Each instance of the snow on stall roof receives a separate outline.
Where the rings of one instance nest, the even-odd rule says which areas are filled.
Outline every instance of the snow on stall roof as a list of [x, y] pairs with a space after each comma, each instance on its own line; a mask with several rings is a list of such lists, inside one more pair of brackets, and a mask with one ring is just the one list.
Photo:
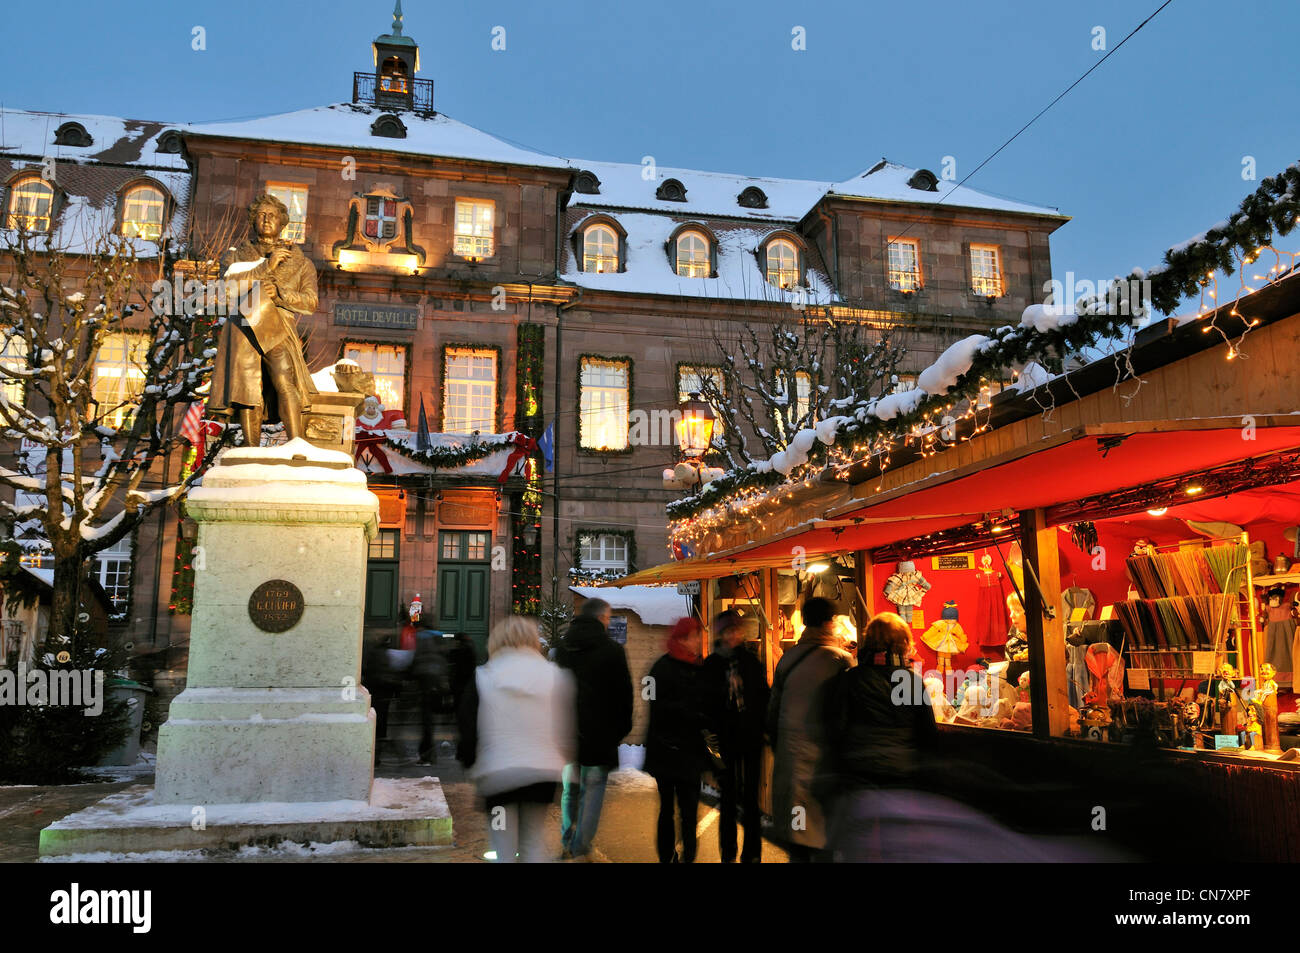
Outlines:
[[[678, 215], [715, 215], [795, 222], [802, 218], [830, 188], [830, 182], [745, 176], [736, 174], [661, 167], [657, 167], [657, 177], [649, 180], [643, 178], [643, 166], [639, 164], [602, 162], [582, 159], [570, 159], [573, 168], [592, 172], [600, 181], [599, 194], [574, 193], [569, 204], [576, 207], [644, 209]], [[661, 183], [669, 178], [679, 180], [686, 189], [686, 202], [679, 202], [657, 199], [654, 194]], [[741, 207], [737, 199], [743, 189], [756, 186], [766, 194], [768, 207], [761, 209]]]
[[25, 566], [21, 567], [29, 574], [52, 589], [54, 580], [54, 572], [52, 568], [44, 568]]
[[832, 184], [829, 189], [832, 195], [858, 197], [886, 201], [931, 204], [1063, 217], [1057, 208], [1024, 203], [988, 194], [944, 180], [937, 181], [937, 192], [916, 189], [908, 185], [908, 181], [917, 170], [900, 164], [883, 160], [871, 169], [845, 181]]
[[[664, 251], [666, 242], [679, 223], [663, 214], [624, 213], [615, 216], [627, 234], [625, 272], [600, 273], [580, 271], [572, 243], [565, 243], [565, 269], [561, 277], [582, 287], [619, 292], [722, 299], [746, 299], [788, 303], [796, 301], [795, 292], [782, 290], [767, 282], [759, 268], [756, 250], [770, 234], [770, 228], [715, 229], [718, 241], [716, 278], [686, 278], [674, 272]], [[810, 286], [805, 299], [806, 304], [824, 304], [838, 300], [829, 278], [810, 267], [806, 272]]]
[[339, 103], [243, 121], [186, 124], [176, 127], [186, 134], [378, 150], [548, 168], [569, 168], [569, 162], [561, 158], [517, 146], [440, 113], [427, 117], [404, 111], [396, 113], [408, 131], [406, 137], [401, 139], [375, 136], [370, 128], [378, 117], [391, 111], [358, 104]]
[[572, 585], [569, 589], [587, 599], [598, 598], [610, 604], [611, 608], [617, 610], [621, 609], [635, 612], [645, 625], [671, 625], [688, 614], [687, 597], [676, 592], [675, 586], [634, 585], [622, 587], [597, 587]]

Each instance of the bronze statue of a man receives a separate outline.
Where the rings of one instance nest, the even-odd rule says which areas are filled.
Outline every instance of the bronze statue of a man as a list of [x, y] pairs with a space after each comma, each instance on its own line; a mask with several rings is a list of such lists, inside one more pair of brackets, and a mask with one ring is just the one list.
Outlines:
[[316, 268], [294, 244], [278, 237], [290, 219], [286, 206], [271, 194], [263, 194], [249, 207], [251, 238], [233, 250], [225, 273], [228, 279], [256, 282], [257, 292], [250, 299], [253, 306], [243, 314], [230, 314], [221, 330], [207, 411], [216, 416], [238, 417], [245, 436], [245, 446], [259, 446], [263, 419], [282, 420], [288, 440], [303, 436], [302, 412], [310, 406], [310, 395], [315, 391], [308, 373], [297, 328], [296, 314], [312, 314], [318, 306]]

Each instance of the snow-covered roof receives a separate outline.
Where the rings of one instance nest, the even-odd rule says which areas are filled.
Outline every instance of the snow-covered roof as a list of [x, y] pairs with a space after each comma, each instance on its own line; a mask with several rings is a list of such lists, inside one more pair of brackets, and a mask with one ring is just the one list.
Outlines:
[[[565, 242], [565, 267], [561, 277], [582, 287], [617, 292], [722, 299], [743, 299], [790, 304], [796, 300], [795, 292], [782, 290], [769, 283], [760, 271], [756, 251], [773, 231], [773, 226], [720, 228], [716, 223], [709, 223], [718, 241], [716, 278], [690, 278], [677, 275], [671, 266], [664, 246], [680, 222], [663, 214], [629, 212], [612, 215], [627, 233], [625, 271], [602, 273], [580, 271], [573, 243]], [[809, 286], [804, 299], [805, 304], [826, 304], [838, 299], [829, 278], [810, 266], [806, 272]]]
[[988, 194], [944, 180], [936, 181], [937, 192], [915, 188], [907, 183], [918, 170], [883, 160], [870, 169], [845, 181], [832, 184], [828, 191], [833, 196], [857, 197], [892, 202], [906, 202], [990, 210], [1063, 217], [1057, 208], [1024, 203]]
[[242, 121], [189, 124], [177, 127], [185, 134], [387, 151], [536, 167], [567, 169], [570, 164], [562, 158], [516, 146], [440, 113], [428, 117], [405, 111], [395, 113], [408, 131], [404, 139], [373, 135], [371, 128], [376, 119], [388, 111], [365, 105], [341, 103]]
[[621, 587], [596, 587], [572, 585], [569, 589], [587, 599], [598, 598], [604, 600], [615, 610], [628, 610], [636, 613], [643, 624], [667, 626], [690, 614], [688, 598], [678, 593], [674, 586], [633, 585]]
[[[157, 152], [159, 138], [172, 124], [160, 121], [128, 119], [116, 117], [0, 109], [0, 156], [42, 157], [117, 165], [131, 165], [170, 169], [185, 170], [186, 164], [181, 154]], [[80, 124], [94, 141], [87, 147], [54, 144], [56, 130], [69, 121]]]
[[[574, 193], [570, 206], [612, 209], [646, 209], [676, 215], [728, 216], [794, 222], [802, 218], [829, 189], [830, 183], [805, 180], [766, 178], [724, 173], [660, 167], [649, 180], [644, 177], [645, 167], [639, 164], [601, 162], [582, 159], [570, 159], [574, 169], [592, 172], [600, 182], [598, 194]], [[679, 180], [686, 189], [685, 202], [656, 198], [656, 191], [667, 178]], [[767, 208], [742, 207], [737, 200], [744, 189], [759, 188], [766, 195]]]

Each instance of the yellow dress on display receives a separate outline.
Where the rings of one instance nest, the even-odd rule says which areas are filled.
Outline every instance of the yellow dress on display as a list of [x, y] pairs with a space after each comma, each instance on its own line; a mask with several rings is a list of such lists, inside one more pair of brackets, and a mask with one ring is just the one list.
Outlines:
[[958, 621], [940, 618], [933, 623], [921, 637], [923, 643], [938, 654], [937, 667], [942, 674], [951, 671], [951, 656], [965, 652], [969, 643], [967, 637]]

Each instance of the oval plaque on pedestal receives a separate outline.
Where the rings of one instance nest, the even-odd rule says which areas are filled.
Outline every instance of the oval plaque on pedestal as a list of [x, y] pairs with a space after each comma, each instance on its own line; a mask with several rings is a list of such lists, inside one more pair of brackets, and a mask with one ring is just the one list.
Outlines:
[[301, 618], [304, 610], [304, 598], [297, 586], [287, 580], [277, 579], [260, 584], [251, 595], [249, 601], [249, 615], [254, 624], [261, 630], [274, 633], [284, 632], [296, 625]]

